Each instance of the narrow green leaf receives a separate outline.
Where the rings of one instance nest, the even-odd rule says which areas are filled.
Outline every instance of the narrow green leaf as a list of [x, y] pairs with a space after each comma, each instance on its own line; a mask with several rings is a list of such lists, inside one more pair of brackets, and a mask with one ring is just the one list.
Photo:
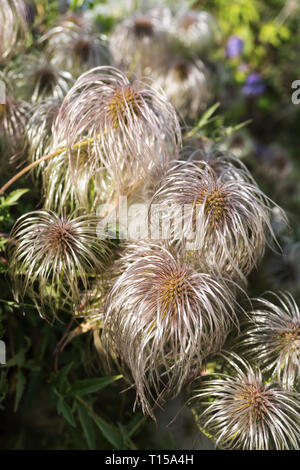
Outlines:
[[120, 450], [123, 448], [123, 440], [122, 436], [116, 427], [113, 426], [109, 424], [104, 420], [98, 416], [94, 414], [92, 416], [95, 423], [102, 433], [105, 438], [117, 449]]
[[30, 190], [28, 189], [19, 189], [10, 193], [8, 196], [1, 205], [3, 206], [1, 207], [9, 207], [15, 205], [20, 198], [21, 197]]
[[221, 103], [217, 102], [206, 111], [204, 113], [201, 117], [197, 125], [196, 126], [197, 129], [202, 127], [207, 123], [210, 118], [219, 107]]
[[57, 403], [57, 407], [58, 413], [62, 415], [69, 424], [74, 427], [76, 426], [75, 423], [74, 416], [73, 418], [73, 413], [71, 408], [62, 397], [60, 397]]
[[78, 412], [79, 420], [81, 424], [84, 433], [90, 450], [96, 450], [95, 432], [93, 423], [89, 415], [84, 407], [77, 400], [76, 402], [76, 407]]
[[53, 385], [54, 385], [58, 388], [60, 387], [65, 379], [69, 373], [74, 364], [74, 362], [71, 362], [62, 368], [54, 378], [53, 381]]
[[127, 427], [123, 425], [120, 423], [118, 423], [118, 426], [123, 439], [123, 448], [137, 449], [136, 448], [136, 447], [132, 441], [131, 442], [130, 436], [128, 432]]
[[72, 385], [70, 390], [68, 391], [67, 396], [80, 396], [99, 391], [115, 381], [119, 380], [123, 375], [117, 375], [117, 376], [86, 379], [81, 380], [76, 382]]
[[8, 361], [7, 362], [6, 364], [1, 367], [5, 368], [4, 367], [6, 368], [16, 366], [22, 367], [24, 365], [25, 357], [25, 349], [23, 348]]
[[24, 392], [26, 383], [26, 379], [24, 375], [21, 370], [22, 369], [19, 369], [17, 375], [17, 382], [14, 407], [14, 412], [16, 412], [18, 410], [19, 404]]

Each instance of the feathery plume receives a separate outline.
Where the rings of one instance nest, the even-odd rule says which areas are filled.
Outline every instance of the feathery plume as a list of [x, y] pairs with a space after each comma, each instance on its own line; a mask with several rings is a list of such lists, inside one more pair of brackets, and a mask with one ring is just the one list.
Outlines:
[[[78, 207], [84, 209], [90, 213], [95, 211], [100, 204], [106, 204], [113, 199], [115, 192], [114, 186], [109, 174], [101, 168], [96, 172], [91, 175], [89, 161], [89, 155], [86, 147], [81, 149], [73, 150], [68, 160], [66, 151], [57, 156], [48, 162], [43, 171], [43, 184], [45, 200], [44, 207], [54, 211], [62, 215], [66, 209], [71, 212]], [[77, 164], [73, 169], [73, 162]]]
[[[146, 177], [152, 168], [172, 159], [177, 154], [181, 144], [181, 135], [179, 123], [175, 111], [164, 95], [159, 93], [146, 84], [136, 80], [131, 82], [125, 74], [112, 67], [99, 67], [81, 75], [64, 100], [57, 119], [54, 131], [54, 148], [58, 147], [65, 141], [72, 154], [71, 146], [85, 139], [90, 142], [88, 148], [90, 173], [97, 172], [101, 169], [105, 170], [115, 182], [115, 186], [120, 193], [126, 189], [131, 188]], [[73, 162], [73, 168], [77, 168], [77, 162]]]
[[0, 35], [0, 62], [7, 60], [11, 55], [19, 50], [19, 46], [24, 43], [26, 38], [28, 29], [26, 5], [23, 0], [1, 0], [0, 7], [0, 22], [1, 26]]
[[48, 57], [40, 53], [36, 53], [22, 57], [22, 61], [16, 65], [14, 73], [16, 78], [16, 82], [23, 96], [29, 101], [36, 103], [47, 99], [62, 100], [70, 89], [74, 82], [72, 75], [68, 71], [57, 69], [54, 65], [49, 62]]
[[77, 77], [83, 72], [95, 67], [108, 64], [109, 60], [108, 48], [104, 36], [94, 32], [91, 24], [84, 25], [87, 20], [81, 17], [73, 16], [68, 16], [56, 26], [50, 29], [41, 39], [41, 43], [46, 43], [46, 50], [47, 54], [50, 58], [51, 63], [57, 68], [71, 71], [73, 76]]
[[[44, 101], [39, 102], [32, 106], [32, 111], [26, 127], [26, 136], [28, 144], [28, 159], [33, 162], [50, 153], [52, 146], [52, 140], [53, 126], [61, 104], [61, 99], [48, 99]], [[42, 168], [44, 168], [46, 163], [42, 163], [35, 168], [38, 174], [41, 172]]]
[[283, 389], [273, 382], [264, 382], [260, 369], [256, 369], [235, 354], [231, 353], [226, 358], [232, 369], [232, 373], [228, 375], [219, 373], [201, 378], [200, 389], [196, 391], [193, 399], [192, 406], [196, 412], [201, 427], [216, 438], [216, 445], [226, 449], [251, 450], [282, 450], [299, 449], [300, 425], [300, 395]]
[[207, 71], [206, 71], [203, 63], [199, 59], [195, 62], [188, 61], [184, 59], [174, 59], [166, 71], [164, 69], [158, 76], [157, 81], [163, 89], [171, 102], [182, 119], [188, 118], [193, 119], [198, 115], [201, 110], [205, 109], [209, 99], [209, 91]]
[[218, 26], [213, 16], [205, 11], [190, 10], [186, 11], [179, 11], [176, 16], [174, 24], [173, 23], [172, 33], [174, 40], [178, 42], [185, 50], [187, 54], [202, 54], [208, 52], [215, 43], [218, 35], [219, 35]]
[[151, 74], [159, 65], [163, 64], [169, 53], [169, 31], [171, 20], [171, 16], [170, 11], [166, 8], [156, 8], [145, 13], [138, 12], [128, 17], [116, 26], [111, 35], [109, 46], [113, 62], [117, 67], [134, 72], [140, 77]]
[[[245, 181], [243, 170], [241, 178], [226, 178], [223, 172], [219, 177], [206, 162], [202, 161], [197, 164], [193, 162], [182, 162], [170, 170], [159, 188], [153, 196], [150, 207], [157, 205], [161, 206], [162, 218], [169, 220], [171, 224], [175, 222], [175, 229], [170, 230], [170, 239], [184, 242], [187, 248], [192, 250], [196, 257], [204, 258], [212, 270], [218, 270], [226, 277], [232, 272], [242, 281], [260, 261], [264, 253], [266, 242], [266, 230], [274, 237], [270, 222], [270, 215], [272, 202], [253, 182]], [[182, 224], [178, 233], [178, 218], [181, 214]], [[238, 173], [240, 169], [236, 168], [233, 173]]]
[[257, 299], [258, 306], [255, 310], [248, 313], [250, 321], [250, 325], [246, 330], [240, 342], [243, 352], [263, 368], [268, 371], [280, 381], [285, 388], [291, 389], [299, 382], [300, 376], [300, 314], [299, 309], [292, 295], [288, 293], [280, 292], [279, 294], [269, 293], [274, 299], [275, 303], [269, 300], [263, 298]]
[[175, 252], [162, 246], [140, 242], [128, 246], [120, 262], [120, 275], [116, 280], [107, 298], [103, 335], [103, 341], [108, 354], [114, 353], [120, 360], [121, 368], [128, 371], [134, 382], [137, 394], [137, 402], [141, 404], [143, 411], [152, 415], [151, 402], [160, 403], [166, 395], [176, 396], [186, 381], [193, 366], [201, 364], [209, 354], [220, 350], [229, 332], [236, 321], [235, 301], [223, 280], [195, 270]]
[[15, 224], [12, 230], [8, 247], [9, 263], [9, 271], [13, 284], [14, 294], [17, 301], [22, 300], [26, 292], [32, 297], [42, 317], [45, 315], [47, 305], [53, 315], [67, 304], [78, 305], [80, 297], [80, 284], [86, 290], [89, 285], [89, 277], [101, 274], [105, 261], [109, 254], [109, 250], [104, 242], [97, 238], [96, 233], [97, 224], [99, 220], [93, 216], [57, 216], [54, 212], [42, 210], [29, 213], [21, 217]]
[[26, 102], [20, 99], [16, 99], [12, 85], [10, 81], [10, 77], [9, 73], [0, 72], [0, 79], [5, 83], [6, 89], [5, 103], [0, 104], [0, 134], [3, 136], [5, 143], [4, 155], [10, 157], [14, 154], [11, 161], [15, 160], [16, 155], [18, 156], [23, 153], [23, 150], [25, 146], [25, 130], [31, 111], [30, 105]]

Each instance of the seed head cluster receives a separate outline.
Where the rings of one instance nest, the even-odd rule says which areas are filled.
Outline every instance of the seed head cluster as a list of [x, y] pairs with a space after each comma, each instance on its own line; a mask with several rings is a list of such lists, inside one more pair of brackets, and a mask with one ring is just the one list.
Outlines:
[[[283, 210], [264, 193], [242, 159], [246, 146], [243, 131], [237, 135], [232, 128], [226, 128], [232, 140], [224, 138], [220, 116], [212, 116], [217, 109], [213, 63], [208, 60], [210, 50], [218, 43], [219, 31], [213, 16], [197, 8], [182, 8], [183, 1], [171, 7], [143, 8], [114, 23], [111, 33], [103, 34], [91, 17], [74, 12], [63, 15], [48, 29], [45, 22], [37, 22], [27, 0], [0, 0], [0, 85], [5, 84], [5, 99], [0, 105], [0, 164], [12, 177], [0, 190], [0, 219], [19, 197], [18, 191], [2, 199], [2, 194], [12, 183], [31, 170], [36, 196], [36, 210], [23, 215], [15, 222], [7, 241], [7, 268], [15, 301], [25, 310], [34, 307], [43, 318], [77, 323], [73, 331], [67, 331], [66, 342], [82, 333], [92, 332], [97, 358], [106, 374], [122, 374], [123, 386], [135, 390], [132, 406], [155, 419], [157, 409], [184, 391], [192, 394], [190, 405], [200, 428], [223, 449], [299, 449], [300, 312], [298, 304], [298, 243], [287, 244], [286, 219]], [[249, 299], [249, 276], [257, 277], [260, 285], [260, 262], [274, 250], [280, 251], [279, 240], [285, 243], [282, 260], [268, 266], [268, 281], [278, 288], [290, 288], [293, 292], [266, 293], [257, 299]], [[220, 124], [222, 142], [209, 138]], [[107, 5], [100, 2], [98, 11], [104, 12]], [[229, 150], [239, 147], [235, 157]]]

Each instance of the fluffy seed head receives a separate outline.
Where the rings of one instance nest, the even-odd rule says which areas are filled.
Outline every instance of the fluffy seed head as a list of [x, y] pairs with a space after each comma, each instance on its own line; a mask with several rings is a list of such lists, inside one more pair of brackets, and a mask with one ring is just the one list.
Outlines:
[[9, 270], [13, 283], [15, 296], [18, 301], [23, 299], [25, 293], [32, 297], [41, 315], [45, 316], [48, 307], [55, 316], [58, 309], [71, 304], [71, 308], [79, 302], [80, 294], [80, 284], [85, 290], [89, 286], [89, 276], [101, 273], [105, 259], [108, 255], [107, 246], [96, 237], [96, 228], [98, 220], [94, 216], [60, 217], [50, 211], [35, 211], [20, 218], [13, 227], [8, 248], [8, 253], [10, 261]]
[[83, 72], [95, 67], [109, 63], [108, 52], [106, 43], [102, 35], [93, 32], [91, 25], [85, 25], [86, 20], [76, 16], [70, 16], [58, 25], [50, 29], [41, 39], [41, 43], [46, 42], [46, 51], [53, 65], [58, 68], [71, 71], [73, 76], [77, 77]]
[[99, 204], [105, 204], [113, 199], [114, 191], [114, 186], [109, 175], [101, 169], [91, 175], [89, 163], [89, 155], [86, 147], [79, 150], [75, 150], [68, 156], [66, 151], [52, 159], [48, 162], [43, 171], [43, 184], [45, 200], [44, 207], [61, 214], [65, 213], [66, 208], [71, 212], [75, 210], [79, 207], [85, 210], [89, 213], [96, 211]]
[[282, 450], [299, 449], [300, 425], [300, 398], [299, 394], [286, 391], [273, 382], [265, 383], [261, 373], [258, 369], [253, 369], [250, 365], [235, 354], [231, 354], [226, 358], [232, 367], [231, 375], [217, 374], [200, 379], [200, 389], [196, 391], [192, 405], [199, 416], [199, 423], [205, 430], [216, 438], [216, 445], [226, 449], [251, 450]]
[[176, 396], [187, 379], [192, 368], [202, 363], [209, 353], [220, 351], [228, 333], [236, 320], [234, 309], [234, 300], [223, 280], [195, 270], [177, 254], [162, 246], [141, 242], [128, 246], [121, 261], [120, 268], [121, 274], [116, 280], [107, 299], [103, 336], [107, 352], [113, 352], [120, 359], [122, 372], [128, 370], [136, 388], [138, 402], [142, 405], [143, 411], [152, 414], [152, 404], [161, 402], [165, 395]]
[[168, 161], [176, 155], [181, 144], [181, 136], [179, 124], [175, 111], [164, 95], [155, 91], [147, 84], [137, 81], [131, 82], [126, 75], [112, 67], [99, 67], [84, 74], [79, 78], [64, 100], [56, 122], [54, 134], [54, 146], [59, 146], [65, 140], [69, 149], [76, 143], [86, 139], [92, 143], [88, 146], [89, 154], [89, 165], [91, 173], [100, 169], [106, 170], [116, 184], [116, 188], [121, 192], [145, 178], [151, 169]]
[[9, 74], [0, 73], [0, 79], [6, 84], [6, 90], [5, 103], [0, 105], [0, 135], [4, 136], [5, 148], [2, 154], [10, 156], [15, 154], [12, 160], [14, 161], [16, 156], [21, 155], [25, 145], [25, 129], [31, 112], [30, 105], [24, 101], [15, 98]]
[[163, 64], [168, 54], [168, 48], [169, 40], [168, 31], [170, 23], [170, 11], [165, 8], [157, 8], [144, 13], [136, 13], [117, 25], [110, 37], [110, 52], [112, 56], [113, 62], [117, 67], [134, 72], [140, 77], [150, 74], [159, 64]]
[[62, 100], [67, 93], [74, 82], [74, 80], [71, 74], [65, 70], [59, 70], [54, 65], [49, 62], [48, 57], [40, 54], [31, 54], [21, 58], [23, 59], [18, 64], [15, 71], [16, 81], [20, 91], [27, 100], [34, 103], [42, 101], [46, 99]]
[[275, 303], [263, 298], [257, 300], [258, 304], [258, 308], [248, 314], [251, 322], [242, 339], [241, 344], [244, 352], [264, 369], [271, 372], [282, 384], [286, 388], [291, 389], [299, 383], [300, 375], [300, 314], [299, 309], [294, 299], [290, 294], [281, 292], [280, 294], [272, 294]]
[[[49, 99], [45, 101], [36, 103], [32, 108], [32, 111], [26, 127], [26, 136], [28, 144], [28, 157], [30, 161], [35, 161], [48, 154], [51, 150], [53, 126], [61, 104], [61, 100], [57, 99]], [[39, 174], [46, 165], [46, 162], [37, 166], [35, 170]]]
[[182, 221], [180, 232], [170, 229], [170, 239], [188, 243], [187, 248], [193, 250], [195, 255], [205, 259], [213, 270], [217, 269], [223, 274], [228, 276], [230, 272], [242, 279], [249, 274], [252, 269], [262, 258], [266, 242], [266, 230], [273, 235], [270, 223], [271, 202], [260, 190], [257, 185], [244, 179], [245, 174], [242, 169], [240, 179], [232, 177], [240, 171], [237, 167], [231, 174], [220, 172], [219, 177], [205, 161], [197, 163], [191, 162], [180, 163], [170, 170], [153, 197], [151, 206], [159, 204], [162, 209], [162, 218], [170, 220], [170, 227], [176, 218], [176, 230], [180, 216]]
[[207, 73], [202, 62], [199, 60], [195, 63], [182, 59], [178, 59], [172, 61], [167, 70], [163, 70], [158, 76], [157, 81], [164, 90], [168, 98], [182, 118], [194, 119], [206, 106], [209, 98], [209, 90], [207, 77]]
[[28, 29], [26, 3], [22, 0], [1, 0], [0, 7], [0, 22], [1, 26], [0, 35], [0, 62], [7, 60], [13, 53], [15, 54], [26, 38]]
[[172, 34], [175, 40], [177, 40], [186, 50], [186, 51], [194, 54], [198, 54], [206, 52], [215, 44], [218, 33], [218, 28], [214, 17], [208, 13], [204, 11], [188, 10], [190, 11], [178, 12], [174, 25], [172, 29]]

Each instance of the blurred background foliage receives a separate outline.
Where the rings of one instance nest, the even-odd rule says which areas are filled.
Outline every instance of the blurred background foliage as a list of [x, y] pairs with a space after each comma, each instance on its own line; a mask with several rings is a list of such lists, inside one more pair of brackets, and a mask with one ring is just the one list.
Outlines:
[[[170, 427], [166, 427], [184, 403], [183, 397], [167, 406], [167, 411], [157, 413], [158, 425], [137, 411], [133, 412], [134, 390], [124, 391], [125, 384], [120, 376], [103, 377], [94, 353], [93, 338], [89, 333], [77, 336], [64, 347], [64, 338], [73, 326], [62, 312], [60, 321], [50, 324], [41, 319], [30, 302], [21, 306], [13, 301], [6, 272], [7, 264], [5, 249], [10, 228], [19, 216], [40, 206], [40, 194], [29, 176], [19, 181], [18, 187], [0, 198], [0, 338], [7, 344], [7, 363], [0, 368], [0, 449], [146, 449], [209, 448], [212, 444], [198, 431], [190, 414], [185, 409]], [[298, 0], [230, 0], [192, 0], [184, 3], [194, 9], [206, 10], [216, 18], [220, 31], [220, 38], [206, 62], [216, 76], [213, 95], [208, 114], [194, 122], [195, 133], [199, 138], [216, 140], [221, 148], [229, 150], [244, 161], [265, 193], [285, 209], [291, 225], [287, 231], [281, 231], [280, 221], [274, 216], [274, 223], [281, 242], [286, 250], [300, 242], [300, 140], [299, 131], [300, 105], [294, 105], [291, 100], [291, 83], [300, 78], [300, 10]], [[156, 2], [81, 0], [34, 0], [35, 16], [31, 35], [27, 41], [27, 48], [32, 48], [38, 38], [69, 8], [87, 13], [99, 24], [99, 29], [107, 35], [119, 20], [142, 6], [153, 6]], [[283, 263], [276, 262], [276, 254], [267, 249], [264, 261], [257, 271], [252, 272], [249, 282], [249, 296], [258, 295], [265, 290], [290, 285], [294, 294], [299, 295], [298, 259], [285, 257]], [[241, 40], [242, 48], [237, 55], [228, 53], [229, 40], [234, 35]], [[12, 170], [1, 168], [0, 183], [4, 183]], [[259, 77], [253, 90], [247, 80], [252, 73]], [[165, 1], [166, 5], [172, 6], [181, 2]]]

